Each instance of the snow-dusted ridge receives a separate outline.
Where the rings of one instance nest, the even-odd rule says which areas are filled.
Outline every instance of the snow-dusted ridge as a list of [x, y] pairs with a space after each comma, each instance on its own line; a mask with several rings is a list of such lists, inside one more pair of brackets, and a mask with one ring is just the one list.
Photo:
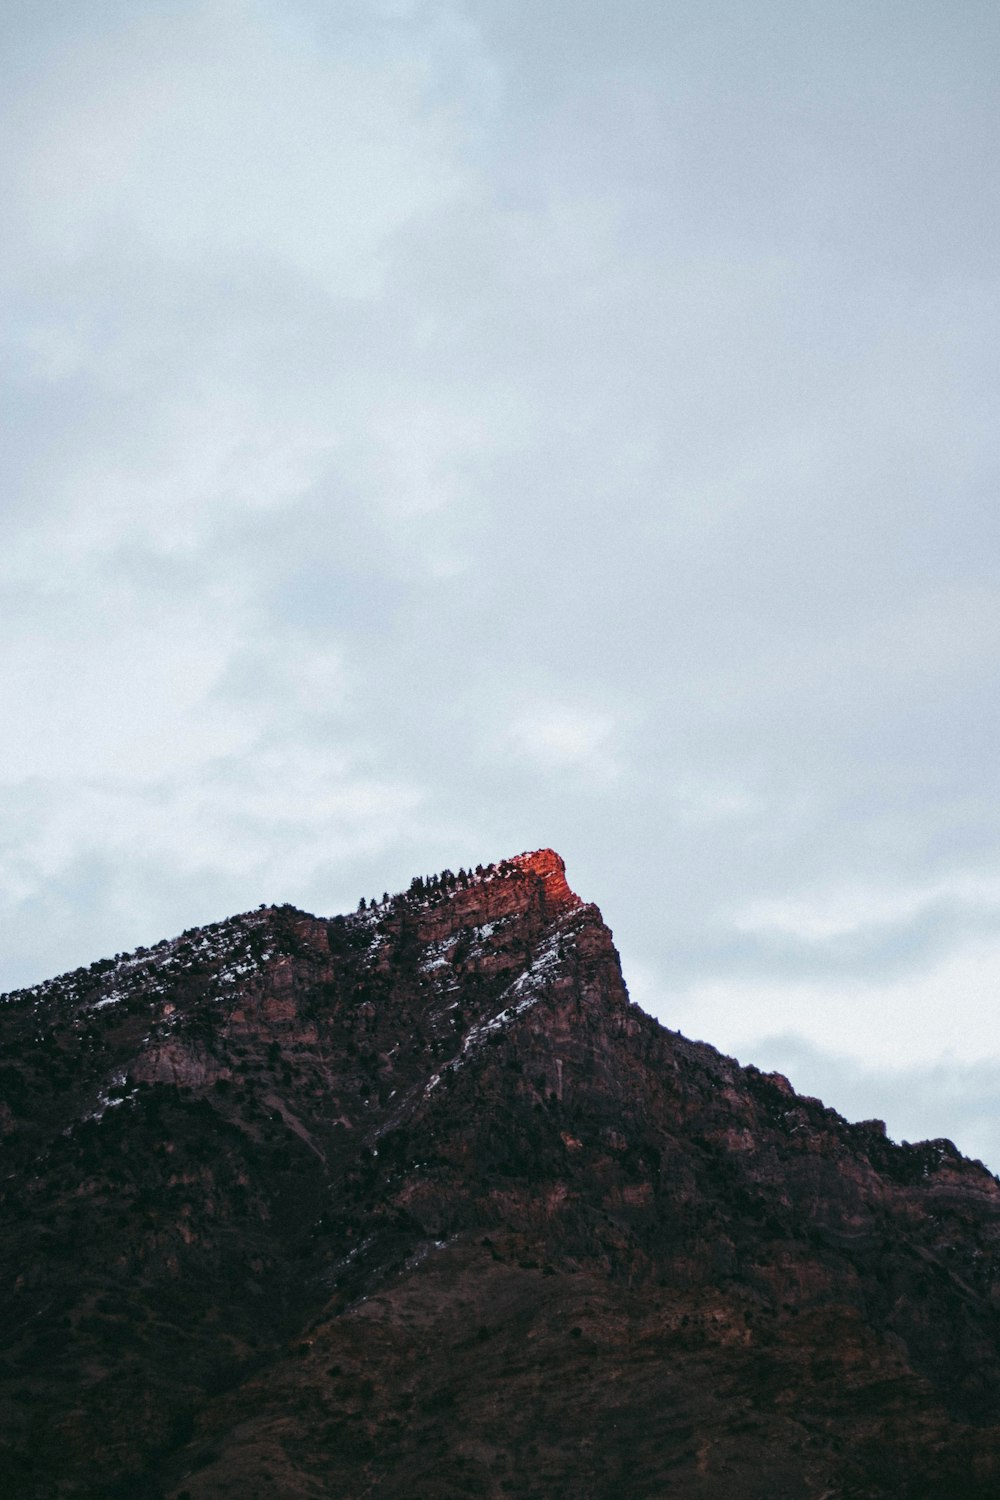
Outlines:
[[[39, 1008], [54, 1002], [67, 1004], [77, 1012], [77, 1024], [82, 1024], [89, 1013], [140, 1000], [147, 1002], [168, 996], [188, 970], [209, 969], [216, 999], [258, 971], [281, 953], [275, 919], [285, 915], [317, 921], [308, 914], [287, 906], [267, 906], [185, 931], [176, 937], [93, 963], [0, 996], [0, 1003]], [[491, 864], [415, 878], [406, 891], [369, 902], [363, 899], [355, 912], [328, 919], [370, 931], [373, 955], [383, 920], [395, 911], [431, 912], [458, 892], [485, 885], [535, 878], [553, 883], [575, 902], [565, 883], [563, 860], [551, 849], [539, 849]], [[422, 967], [428, 972], [447, 969], [449, 951], [459, 934], [430, 945]], [[460, 936], [476, 950], [508, 919], [501, 917], [465, 928]]]
[[175, 981], [194, 968], [214, 968], [213, 979], [221, 994], [230, 985], [258, 970], [276, 954], [273, 945], [268, 939], [275, 908], [263, 908], [202, 927], [189, 929], [173, 939], [164, 939], [149, 948], [140, 947], [131, 953], [122, 953], [1, 996], [0, 1003], [38, 1006], [51, 1001], [66, 1001], [77, 1006], [81, 1016], [141, 997], [148, 1000], [169, 993]]

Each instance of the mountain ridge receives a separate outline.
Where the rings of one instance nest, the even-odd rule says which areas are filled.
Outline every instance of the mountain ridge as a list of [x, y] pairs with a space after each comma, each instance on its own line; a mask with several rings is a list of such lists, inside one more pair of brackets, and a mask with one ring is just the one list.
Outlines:
[[613, 940], [598, 910], [572, 893], [556, 853], [541, 849], [489, 867], [415, 880], [408, 891], [331, 920], [270, 906], [9, 995], [0, 1007], [5, 1303], [0, 1474], [27, 1496], [264, 1496], [618, 1495], [961, 1496], [993, 1493], [1000, 1470], [1000, 1182], [945, 1141], [894, 1144], [879, 1121], [853, 1124], [788, 1084], [668, 1030], [629, 1002]]

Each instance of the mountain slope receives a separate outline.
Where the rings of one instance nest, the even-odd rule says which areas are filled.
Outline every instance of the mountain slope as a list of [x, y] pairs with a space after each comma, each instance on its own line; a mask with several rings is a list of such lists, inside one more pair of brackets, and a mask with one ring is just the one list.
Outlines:
[[597, 911], [570, 892], [559, 857], [543, 850], [469, 876], [445, 875], [352, 916], [323, 921], [288, 908], [267, 908], [10, 997], [1, 1005], [4, 1286], [0, 1478], [23, 1495], [410, 1497], [497, 1496], [874, 1497], [995, 1495], [1000, 1477], [1000, 1184], [944, 1141], [897, 1147], [876, 1121], [854, 1126], [772, 1077], [668, 1031], [629, 1004], [610, 934]]

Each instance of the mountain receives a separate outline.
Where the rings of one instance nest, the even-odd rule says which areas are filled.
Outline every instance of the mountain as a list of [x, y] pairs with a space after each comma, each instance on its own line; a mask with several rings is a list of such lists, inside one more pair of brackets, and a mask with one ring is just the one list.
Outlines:
[[4, 1494], [48, 1500], [271, 1500], [454, 1500], [467, 1496], [573, 1500], [985, 1500], [1000, 1493], [1000, 1182], [944, 1140], [897, 1146], [878, 1120], [852, 1124], [787, 1083], [664, 1028], [629, 1002], [611, 935], [597, 910], [570, 891], [560, 857], [545, 849], [473, 872], [415, 881], [408, 892], [331, 920], [270, 906], [6, 996], [0, 1006], [0, 1272], [0, 1485]]

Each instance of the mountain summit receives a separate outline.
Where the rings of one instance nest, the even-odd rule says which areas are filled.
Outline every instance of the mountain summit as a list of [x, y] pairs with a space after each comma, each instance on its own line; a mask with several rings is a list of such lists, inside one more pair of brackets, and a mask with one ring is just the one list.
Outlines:
[[415, 878], [408, 891], [329, 920], [269, 906], [6, 996], [0, 1004], [0, 1143], [2, 1147], [0, 1481], [11, 1496], [87, 1499], [456, 1500], [464, 1495], [542, 1500], [778, 1500], [987, 1500], [1000, 1490], [1000, 1183], [944, 1140], [897, 1146], [877, 1120], [854, 1125], [789, 1085], [664, 1028], [629, 1003], [613, 941], [599, 911], [570, 891], [561, 858], [544, 849], [477, 870]]

